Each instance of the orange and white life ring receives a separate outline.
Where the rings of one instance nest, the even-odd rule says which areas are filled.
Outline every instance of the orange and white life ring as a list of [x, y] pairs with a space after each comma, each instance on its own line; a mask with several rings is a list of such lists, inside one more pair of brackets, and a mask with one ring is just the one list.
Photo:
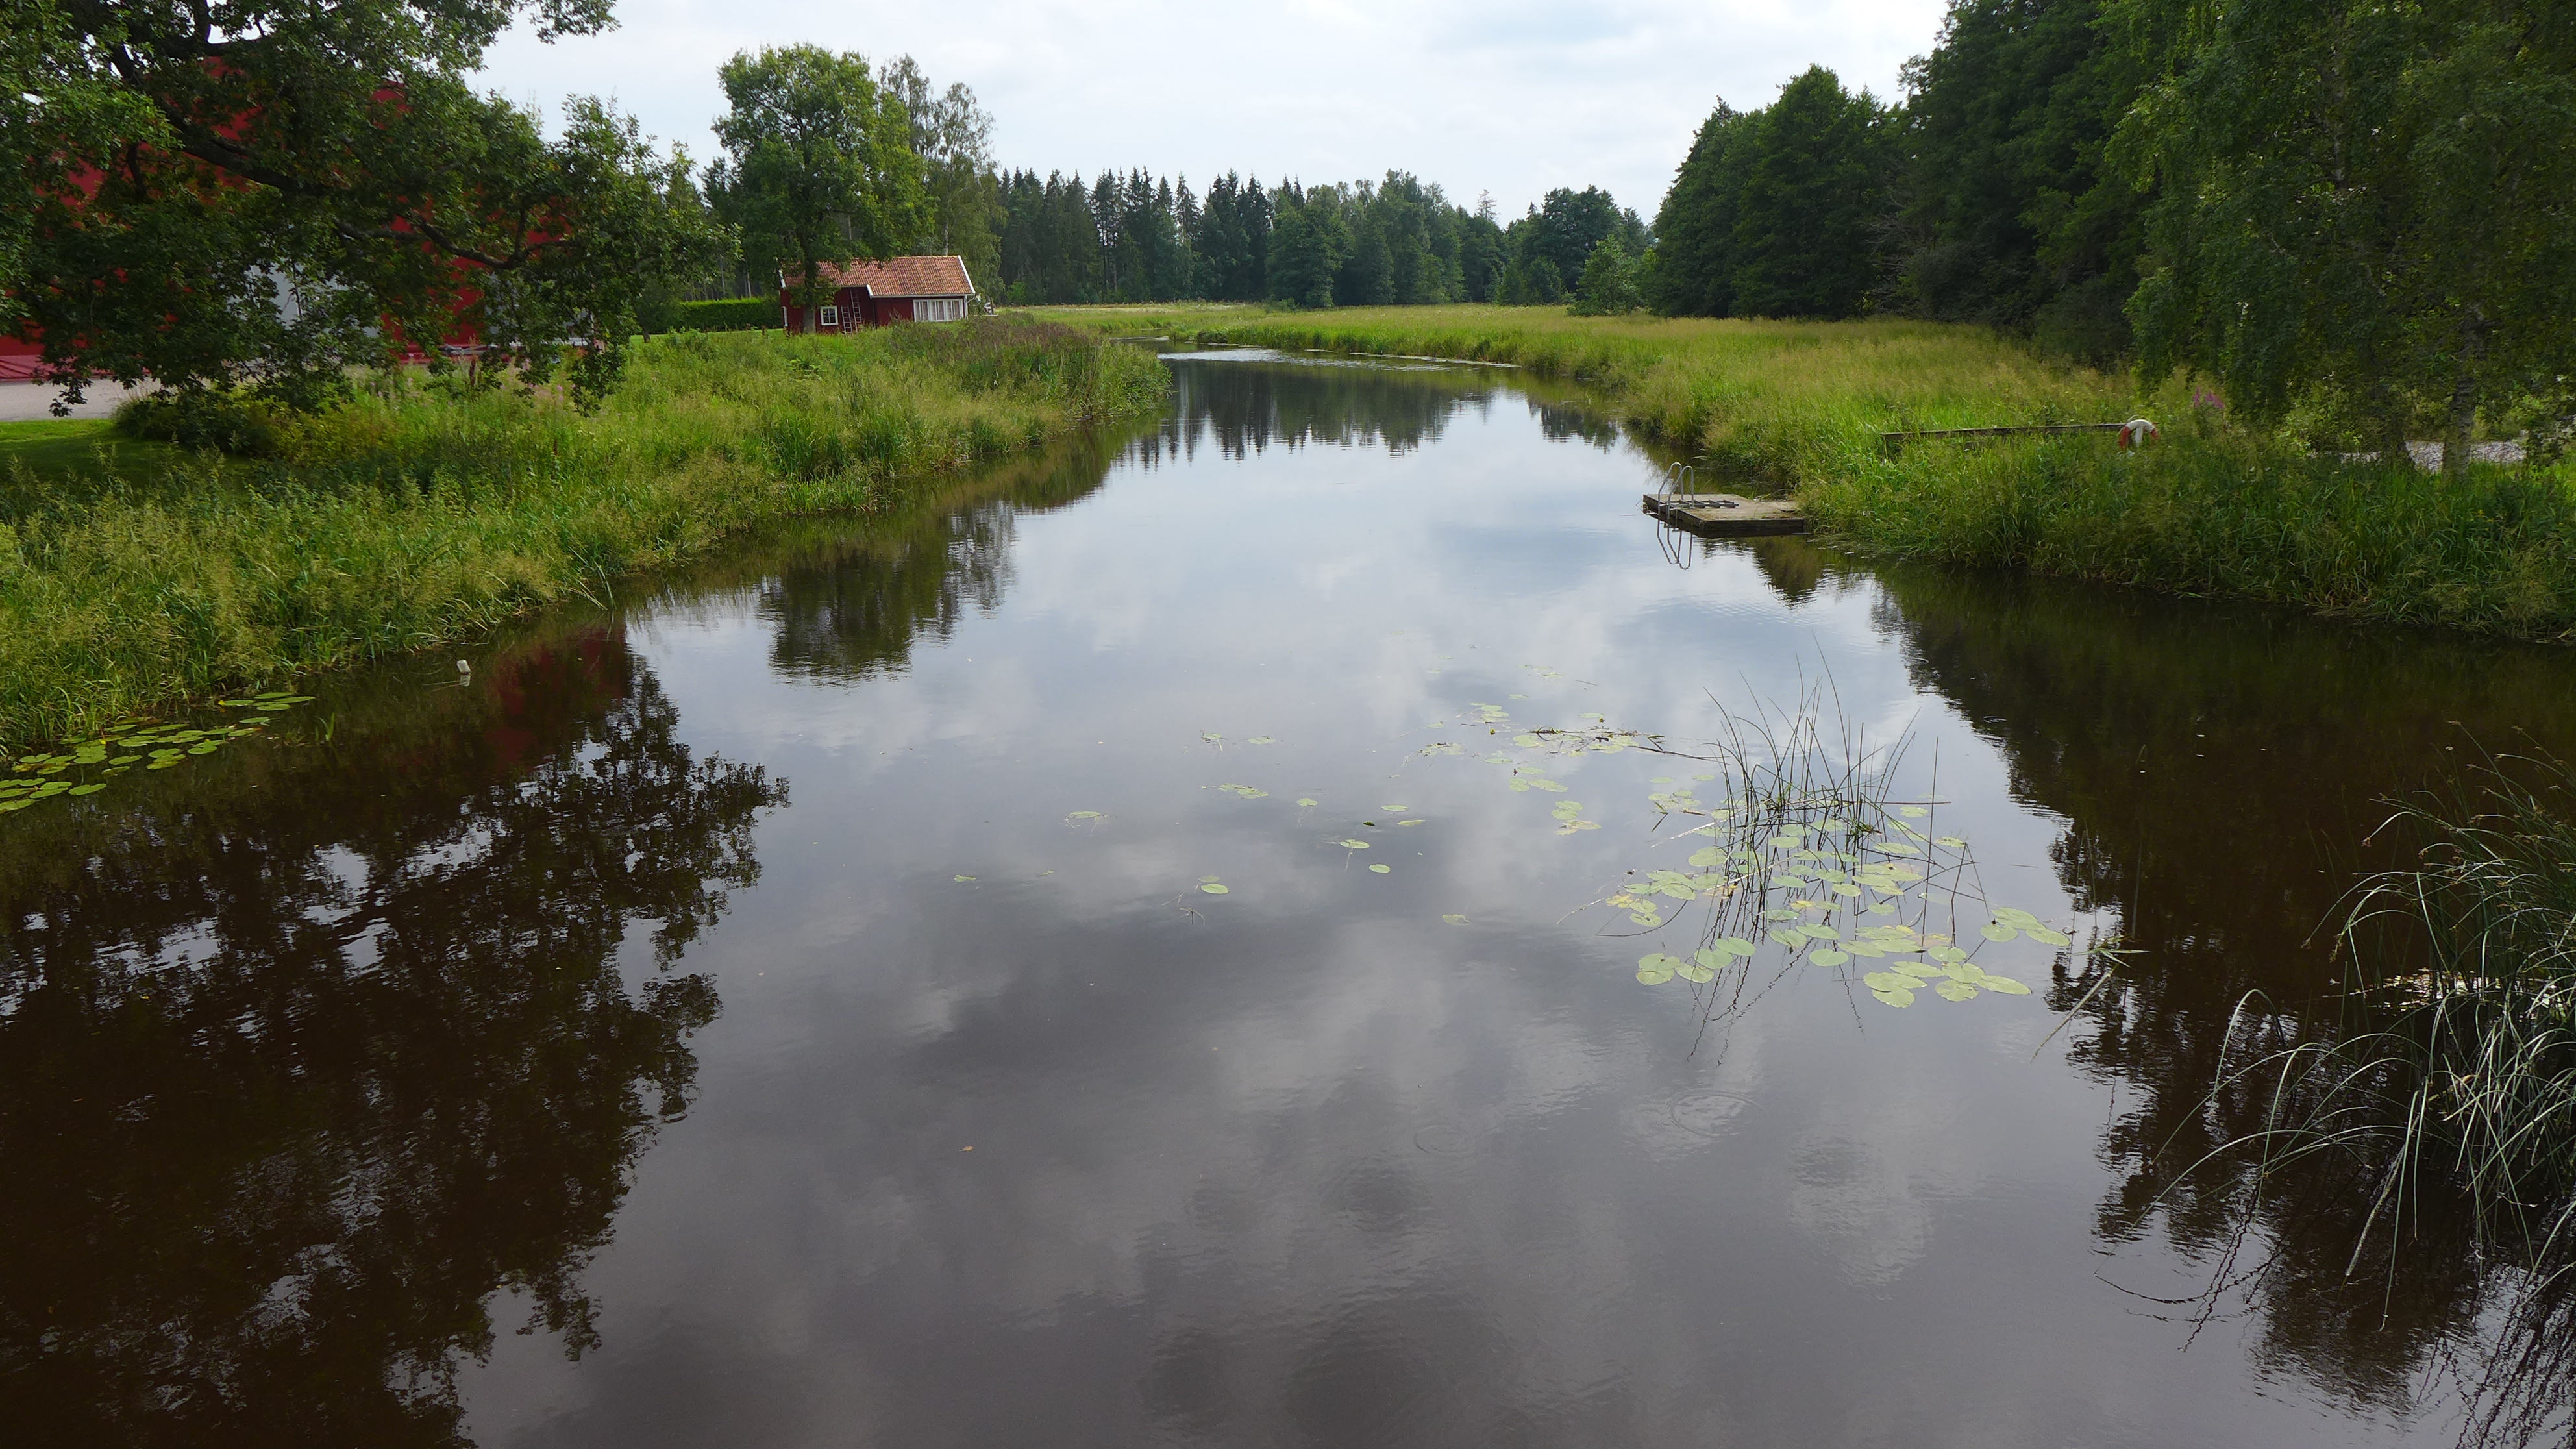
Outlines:
[[2134, 418], [2121, 426], [2117, 434], [2117, 446], [2124, 451], [2140, 449], [2153, 442], [2158, 436], [2158, 430], [2152, 422], [2143, 418]]

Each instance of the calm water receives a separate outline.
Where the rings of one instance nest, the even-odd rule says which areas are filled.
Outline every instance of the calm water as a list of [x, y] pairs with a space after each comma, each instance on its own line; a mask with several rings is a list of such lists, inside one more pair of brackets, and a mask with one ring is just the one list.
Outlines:
[[[2391, 1285], [2340, 1276], [2357, 1218], [2339, 1197], [2280, 1204], [2256, 1248], [2272, 1269], [2192, 1326], [2228, 1223], [2214, 1196], [2156, 1197], [2158, 1169], [2230, 1127], [2198, 1107], [2238, 1000], [2257, 987], [2293, 1010], [2333, 979], [2312, 933], [2359, 862], [2378, 797], [2429, 781], [2469, 743], [2576, 722], [2576, 659], [1996, 576], [1865, 568], [1790, 539], [1669, 549], [1636, 505], [1656, 466], [1597, 420], [1479, 373], [1177, 357], [1174, 417], [960, 486], [897, 519], [795, 529], [617, 611], [549, 617], [477, 650], [470, 686], [440, 657], [321, 685], [274, 739], [0, 823], [0, 1413], [28, 1443], [590, 1446], [1271, 1445], [2335, 1445], [2449, 1437], [2455, 1410], [2426, 1367], [2483, 1309], [2475, 1274], [2438, 1257]], [[2136, 948], [2116, 980], [2026, 938], [1977, 958], [2037, 991], [1884, 1008], [1842, 971], [1804, 966], [1713, 1025], [1687, 983], [1639, 985], [1636, 959], [1689, 937], [1589, 902], [1690, 849], [1649, 801], [1713, 767], [1632, 749], [1549, 763], [1564, 792], [1508, 789], [1518, 731], [1585, 720], [1688, 739], [1823, 682], [1872, 739], [1912, 732], [1900, 783], [1970, 841], [1994, 899]], [[1601, 828], [1560, 831], [1562, 800]]]

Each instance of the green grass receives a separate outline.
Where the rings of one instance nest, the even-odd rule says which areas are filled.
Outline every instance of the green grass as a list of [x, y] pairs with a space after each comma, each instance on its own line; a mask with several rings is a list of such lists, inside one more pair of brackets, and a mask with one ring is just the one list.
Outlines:
[[0, 422], [0, 481], [20, 469], [69, 485], [85, 480], [94, 485], [119, 480], [146, 482], [186, 459], [183, 453], [168, 446], [119, 436], [108, 419], [66, 419]]
[[415, 378], [289, 428], [277, 459], [220, 464], [173, 454], [153, 476], [98, 484], [79, 472], [17, 466], [0, 479], [0, 747], [15, 749], [87, 735], [112, 720], [307, 671], [351, 664], [469, 635], [516, 613], [568, 599], [606, 599], [624, 577], [684, 562], [753, 525], [792, 515], [881, 509], [926, 477], [957, 473], [1094, 423], [1160, 408], [1166, 384], [1151, 356], [1071, 330], [1012, 320], [795, 340], [773, 333], [669, 337], [641, 344], [627, 377], [596, 414], [586, 417], [552, 396], [464, 390]]
[[[1986, 329], [1901, 321], [1806, 323], [1733, 320], [1571, 317], [1555, 309], [1470, 306], [1275, 312], [1257, 308], [1177, 305], [1034, 310], [1113, 333], [1511, 363], [1539, 376], [1577, 378], [1597, 386], [1636, 431], [1694, 461], [1702, 484], [1795, 492], [1827, 541], [1858, 551], [2061, 575], [2193, 595], [2247, 597], [2331, 613], [2564, 643], [2576, 630], [2576, 470], [2473, 467], [2464, 485], [2414, 471], [2312, 456], [2288, 438], [2231, 426], [2177, 379], [2144, 396], [2130, 377], [2055, 361]], [[2114, 422], [2142, 414], [2163, 426], [2161, 443], [2143, 455], [2122, 455], [2108, 435], [1911, 444], [1892, 455], [1879, 443], [1882, 432], [2072, 422]]]

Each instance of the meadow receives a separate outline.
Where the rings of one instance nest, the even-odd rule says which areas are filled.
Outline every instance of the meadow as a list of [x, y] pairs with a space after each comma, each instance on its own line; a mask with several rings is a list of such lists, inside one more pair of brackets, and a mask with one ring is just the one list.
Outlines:
[[1093, 333], [1015, 319], [809, 339], [770, 334], [675, 334], [642, 342], [621, 384], [589, 415], [550, 393], [396, 373], [320, 416], [274, 418], [270, 457], [231, 458], [55, 425], [0, 439], [0, 750], [81, 738], [123, 718], [461, 638], [519, 613], [570, 599], [606, 602], [630, 576], [683, 563], [746, 529], [786, 516], [882, 511], [925, 478], [955, 474], [1101, 422], [1160, 409], [1168, 383], [1149, 353], [1105, 344]]
[[[1574, 317], [1552, 308], [1453, 306], [1274, 312], [1248, 306], [1181, 305], [1032, 309], [1033, 314], [1117, 334], [1497, 363], [1595, 385], [1631, 428], [1692, 460], [1702, 485], [1796, 494], [1824, 540], [1852, 550], [1978, 567], [2014, 568], [2197, 596], [2248, 598], [2347, 616], [2561, 642], [2576, 638], [2576, 475], [2568, 467], [2472, 466], [2463, 484], [2415, 469], [2316, 453], [2287, 431], [2239, 427], [2214, 397], [2179, 377], [2143, 390], [2131, 376], [2059, 361], [1988, 329], [1897, 320], [1837, 322]], [[2157, 446], [2127, 455], [2105, 434], [1919, 442], [1888, 448], [1882, 434], [1954, 428], [2122, 421], [2136, 415], [2160, 425]]]

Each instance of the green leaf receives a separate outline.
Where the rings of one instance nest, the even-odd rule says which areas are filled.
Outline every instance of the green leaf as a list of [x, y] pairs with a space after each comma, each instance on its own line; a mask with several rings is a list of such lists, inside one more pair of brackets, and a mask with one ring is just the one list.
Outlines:
[[1809, 959], [1812, 964], [1829, 968], [1842, 966], [1850, 960], [1849, 956], [1842, 951], [1833, 949], [1820, 949], [1811, 953]]
[[1391, 872], [1391, 867], [1385, 864], [1380, 863], [1376, 864], [1371, 864], [1368, 868], [1371, 872], [1383, 874]]
[[1296, 803], [1301, 807], [1315, 807], [1319, 802], [1309, 797], [1301, 797]]
[[1228, 887], [1219, 883], [1208, 883], [1199, 885], [1198, 889], [1203, 893], [1211, 895], [1225, 895], [1230, 893]]
[[1445, 923], [1455, 926], [1464, 926], [1469, 924], [1469, 918], [1462, 914], [1444, 914], [1441, 918]]
[[953, 876], [953, 882], [971, 882], [976, 880], [977, 876], [969, 875], [959, 874]]
[[1983, 989], [2003, 994], [2022, 995], [2031, 995], [2030, 987], [2012, 978], [1990, 975], [1981, 977], [1978, 983]]
[[1338, 842], [1343, 847], [1354, 850], [1371, 848], [1369, 842], [1353, 839], [1345, 839]]
[[73, 796], [83, 796], [96, 793], [106, 788], [105, 783], [90, 783], [71, 788], [66, 793]]
[[1978, 993], [1978, 987], [1953, 979], [1941, 983], [1935, 989], [1943, 998], [1954, 1001], [1962, 1001], [1973, 999]]
[[1981, 928], [1980, 933], [1985, 939], [1996, 942], [2006, 942], [2016, 939], [2019, 933], [2014, 927], [1997, 921], [1990, 922]]
[[1871, 993], [1875, 999], [1888, 1006], [1900, 1008], [1910, 1006], [1914, 999], [1914, 992], [1910, 989], [1900, 987], [1881, 990], [1873, 989]]
[[2049, 946], [2062, 947], [2071, 944], [2070, 938], [2064, 934], [2044, 926], [2029, 926], [2023, 928], [2023, 933], [2033, 940]]
[[1655, 953], [1639, 958], [1636, 974], [1637, 979], [1641, 984], [1655, 985], [1668, 983], [1683, 964], [1679, 958], [1667, 954]]

